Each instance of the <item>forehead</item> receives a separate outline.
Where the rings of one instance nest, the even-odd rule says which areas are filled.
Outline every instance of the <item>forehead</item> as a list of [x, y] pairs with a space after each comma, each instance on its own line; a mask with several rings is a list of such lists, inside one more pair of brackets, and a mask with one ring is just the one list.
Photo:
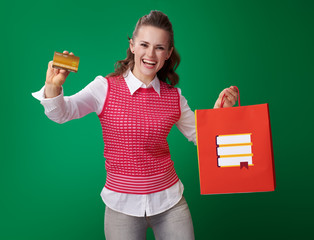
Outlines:
[[169, 33], [163, 29], [151, 26], [141, 26], [138, 30], [135, 40], [149, 42], [147, 43], [156, 44], [164, 44], [164, 45], [168, 44], [169, 40]]

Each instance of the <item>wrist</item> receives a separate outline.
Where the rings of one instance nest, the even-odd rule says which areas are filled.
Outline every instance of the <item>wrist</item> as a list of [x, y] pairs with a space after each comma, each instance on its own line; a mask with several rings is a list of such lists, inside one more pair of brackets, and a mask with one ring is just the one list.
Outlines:
[[62, 86], [58, 86], [53, 84], [50, 84], [46, 83], [45, 85], [45, 89], [44, 93], [46, 98], [52, 98], [57, 96], [61, 94], [62, 88]]

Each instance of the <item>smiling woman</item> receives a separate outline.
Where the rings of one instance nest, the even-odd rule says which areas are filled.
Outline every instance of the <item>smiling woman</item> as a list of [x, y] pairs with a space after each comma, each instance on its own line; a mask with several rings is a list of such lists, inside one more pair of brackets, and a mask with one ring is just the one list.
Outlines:
[[130, 40], [130, 47], [131, 51], [134, 55], [135, 63], [133, 71], [133, 74], [147, 85], [152, 81], [155, 76], [158, 72], [164, 65], [166, 60], [170, 57], [174, 47], [169, 48], [169, 38], [168, 34], [165, 30], [158, 28], [150, 26], [142, 26], [138, 31], [136, 38]]
[[[105, 218], [105, 235], [107, 240], [125, 239], [132, 240], [138, 240], [145, 239], [147, 229], [152, 227], [156, 239], [187, 240], [194, 240], [194, 233], [191, 215], [183, 194], [183, 185], [176, 173], [169, 149], [167, 137], [173, 125], [176, 125], [186, 138], [196, 144], [195, 117], [182, 94], [180, 89], [173, 87], [179, 82], [179, 77], [175, 72], [180, 62], [180, 58], [175, 49], [172, 26], [168, 18], [164, 13], [157, 11], [152, 11], [139, 20], [130, 40], [126, 59], [117, 62], [115, 66], [115, 72], [104, 77], [99, 76], [78, 93], [69, 97], [64, 97], [62, 87], [69, 73], [64, 69], [52, 69], [52, 61], [48, 65], [45, 86], [38, 92], [33, 94], [44, 105], [46, 115], [55, 122], [62, 123], [84, 116], [92, 112], [96, 112], [100, 121], [103, 135], [105, 164], [107, 173], [106, 183], [101, 193], [101, 197], [106, 205]], [[237, 92], [230, 88], [223, 91], [217, 101], [219, 107], [223, 95], [225, 95], [223, 107], [233, 106], [237, 97]], [[67, 50], [62, 54], [70, 54]]]
[[[133, 36], [130, 40], [130, 46], [127, 51], [127, 55], [126, 59], [117, 62], [115, 66], [115, 72], [107, 76], [118, 76], [124, 74], [130, 69], [133, 71], [133, 74], [138, 77], [144, 77], [145, 83], [147, 84], [157, 74], [160, 81], [168, 82], [174, 87], [179, 81], [179, 76], [175, 71], [180, 63], [180, 57], [174, 46], [174, 37], [172, 25], [167, 15], [159, 11], [151, 11], [151, 13], [139, 19], [133, 32]], [[141, 72], [141, 67], [143, 64], [143, 70], [149, 69], [152, 71], [147, 71]], [[155, 70], [155, 74], [153, 74], [153, 70]], [[149, 77], [145, 74], [151, 75]], [[136, 73], [134, 73], [134, 68]]]

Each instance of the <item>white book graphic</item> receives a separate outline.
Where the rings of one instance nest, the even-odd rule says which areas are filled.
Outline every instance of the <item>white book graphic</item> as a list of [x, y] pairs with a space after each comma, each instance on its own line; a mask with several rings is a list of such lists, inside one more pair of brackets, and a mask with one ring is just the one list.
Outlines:
[[218, 156], [229, 155], [247, 154], [251, 154], [252, 152], [251, 145], [247, 145], [243, 146], [232, 146], [218, 147], [217, 150]]
[[239, 144], [243, 143], [243, 144], [247, 143], [251, 143], [251, 133], [247, 133], [245, 134], [240, 134], [222, 135], [218, 135], [217, 138], [217, 145], [234, 144]]
[[221, 167], [233, 167], [231, 166], [239, 167], [241, 164], [241, 162], [247, 162], [249, 167], [250, 166], [252, 165], [252, 157], [250, 156], [248, 157], [238, 157], [222, 158], [218, 158], [218, 165]]
[[240, 167], [240, 168], [244, 167], [248, 168], [248, 166], [254, 166], [252, 158], [253, 156], [252, 150], [251, 133], [245, 133], [241, 134], [219, 135], [216, 137], [217, 151], [217, 158], [219, 167]]

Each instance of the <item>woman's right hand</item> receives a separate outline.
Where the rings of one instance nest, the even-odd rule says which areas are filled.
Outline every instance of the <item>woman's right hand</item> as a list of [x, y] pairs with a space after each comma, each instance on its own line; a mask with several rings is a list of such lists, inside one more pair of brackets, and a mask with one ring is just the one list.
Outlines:
[[[52, 68], [52, 65], [53, 61], [51, 61], [48, 63], [48, 67], [46, 75], [45, 90], [45, 97], [48, 98], [52, 98], [57, 96], [60, 95], [62, 87], [68, 75], [69, 75], [69, 71], [61, 69]], [[72, 52], [69, 54], [69, 52], [67, 51], [63, 51], [63, 54], [65, 54], [74, 55]]]

